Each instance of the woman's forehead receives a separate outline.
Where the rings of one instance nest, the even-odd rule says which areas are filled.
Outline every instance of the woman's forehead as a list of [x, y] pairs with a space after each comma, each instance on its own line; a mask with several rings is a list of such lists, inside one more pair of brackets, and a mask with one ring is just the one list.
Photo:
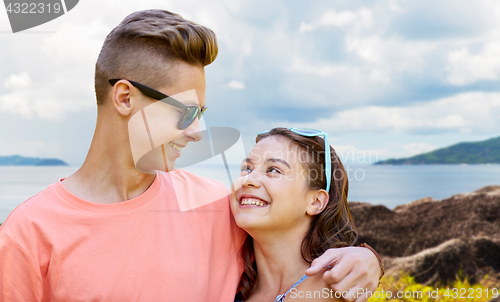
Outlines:
[[261, 140], [254, 146], [250, 152], [248, 157], [253, 161], [260, 160], [264, 161], [270, 158], [279, 158], [285, 160], [291, 164], [295, 164], [297, 160], [297, 152], [296, 148], [294, 148], [289, 140], [284, 138], [278, 138], [274, 136], [270, 136], [272, 137], [267, 137]]

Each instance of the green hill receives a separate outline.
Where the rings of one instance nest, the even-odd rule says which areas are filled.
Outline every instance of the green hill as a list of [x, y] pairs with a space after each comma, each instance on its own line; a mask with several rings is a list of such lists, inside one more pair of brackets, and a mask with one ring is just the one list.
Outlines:
[[500, 164], [500, 137], [478, 142], [464, 142], [430, 152], [407, 158], [397, 159], [391, 159], [377, 162], [376, 165], [402, 165], [406, 164], [410, 165], [421, 164], [493, 164], [491, 163]]
[[68, 164], [61, 160], [57, 159], [45, 159], [41, 158], [25, 157], [17, 155], [11, 156], [0, 156], [0, 166], [67, 166]]

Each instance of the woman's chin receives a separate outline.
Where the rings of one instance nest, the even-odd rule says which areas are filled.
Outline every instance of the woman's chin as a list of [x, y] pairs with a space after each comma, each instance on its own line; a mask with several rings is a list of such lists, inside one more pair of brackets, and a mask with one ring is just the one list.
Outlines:
[[263, 227], [268, 227], [269, 221], [268, 222], [269, 210], [269, 206], [263, 207], [251, 206], [247, 205], [243, 206], [237, 202], [233, 198], [231, 205], [233, 215], [238, 226], [243, 229], [246, 230]]
[[263, 228], [267, 227], [265, 221], [263, 221], [262, 217], [248, 213], [240, 213], [236, 215], [235, 216], [235, 220], [237, 225], [244, 230], [248, 232], [254, 229]]

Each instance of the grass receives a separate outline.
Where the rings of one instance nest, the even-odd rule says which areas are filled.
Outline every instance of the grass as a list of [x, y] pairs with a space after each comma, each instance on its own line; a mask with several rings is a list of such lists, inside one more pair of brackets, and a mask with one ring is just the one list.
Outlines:
[[453, 285], [441, 287], [432, 287], [417, 283], [412, 276], [402, 273], [398, 277], [386, 276], [382, 278], [380, 286], [369, 300], [371, 302], [394, 301], [440, 301], [444, 302], [451, 301], [489, 301], [500, 296], [500, 284], [489, 280], [487, 275], [479, 284], [470, 284], [467, 279], [454, 281]]

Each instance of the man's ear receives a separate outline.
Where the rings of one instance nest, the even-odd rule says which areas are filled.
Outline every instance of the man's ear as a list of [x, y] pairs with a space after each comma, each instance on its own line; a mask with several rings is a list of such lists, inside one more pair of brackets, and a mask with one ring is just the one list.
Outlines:
[[308, 207], [307, 205], [306, 213], [311, 216], [317, 215], [323, 211], [328, 203], [329, 196], [327, 192], [324, 189], [316, 191], [311, 191], [309, 196], [308, 197]]
[[128, 81], [124, 80], [120, 80], [113, 86], [111, 94], [111, 102], [118, 113], [123, 116], [129, 116], [132, 111], [132, 105], [131, 98], [133, 93], [132, 90], [132, 85]]

